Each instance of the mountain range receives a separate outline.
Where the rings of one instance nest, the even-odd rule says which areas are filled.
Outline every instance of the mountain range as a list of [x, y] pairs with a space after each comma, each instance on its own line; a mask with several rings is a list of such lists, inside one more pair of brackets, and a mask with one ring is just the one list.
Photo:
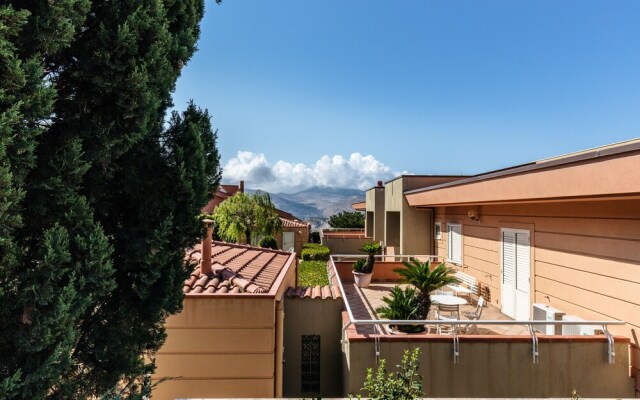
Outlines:
[[315, 186], [308, 189], [292, 194], [284, 193], [269, 193], [274, 204], [277, 208], [290, 213], [303, 220], [311, 222], [313, 229], [320, 229], [328, 226], [327, 222], [329, 216], [336, 214], [342, 211], [353, 211], [352, 204], [360, 201], [364, 201], [365, 192], [357, 189], [323, 187]]

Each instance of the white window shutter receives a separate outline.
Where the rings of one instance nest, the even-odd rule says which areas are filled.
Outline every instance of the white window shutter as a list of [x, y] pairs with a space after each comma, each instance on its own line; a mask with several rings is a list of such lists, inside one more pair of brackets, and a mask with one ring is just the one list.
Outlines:
[[516, 287], [516, 238], [516, 234], [512, 231], [503, 230], [502, 235], [502, 250], [503, 284], [507, 285], [514, 288]]
[[518, 232], [515, 233], [516, 255], [517, 272], [516, 281], [516, 286], [517, 290], [528, 293], [530, 288], [530, 253], [529, 234]]
[[448, 224], [448, 257], [449, 261], [458, 264], [462, 265], [462, 244], [461, 225], [457, 224]]

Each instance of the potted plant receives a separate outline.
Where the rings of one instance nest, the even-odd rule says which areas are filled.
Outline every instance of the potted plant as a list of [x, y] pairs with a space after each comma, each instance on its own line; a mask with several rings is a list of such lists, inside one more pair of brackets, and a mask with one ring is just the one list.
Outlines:
[[419, 315], [421, 319], [428, 315], [431, 303], [429, 294], [434, 290], [441, 288], [449, 284], [459, 283], [459, 280], [454, 276], [455, 271], [451, 268], [442, 263], [432, 269], [430, 260], [423, 262], [415, 259], [410, 262], [403, 261], [404, 268], [397, 268], [393, 270], [403, 278], [405, 282], [410, 283], [418, 289], [419, 293], [417, 297], [420, 303]]
[[357, 286], [361, 288], [365, 288], [369, 286], [371, 279], [372, 271], [368, 270], [367, 265], [367, 259], [361, 258], [356, 261], [353, 265], [354, 280]]
[[375, 255], [381, 251], [382, 247], [379, 243], [373, 242], [368, 242], [361, 245], [360, 251], [368, 254], [368, 258], [357, 260], [353, 265], [354, 280], [357, 286], [363, 288], [369, 286], [375, 262]]
[[[392, 320], [408, 320], [423, 319], [420, 314], [421, 303], [415, 288], [408, 287], [403, 290], [398, 285], [391, 289], [390, 297], [384, 296], [381, 300], [387, 305], [377, 308], [376, 311], [380, 317]], [[406, 333], [417, 333], [425, 331], [424, 325], [391, 325], [391, 328]]]

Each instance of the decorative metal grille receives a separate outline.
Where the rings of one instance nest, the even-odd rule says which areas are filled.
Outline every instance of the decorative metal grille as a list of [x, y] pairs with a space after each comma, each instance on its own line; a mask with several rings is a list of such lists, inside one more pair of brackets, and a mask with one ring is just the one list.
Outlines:
[[302, 351], [301, 355], [302, 359], [301, 372], [301, 392], [305, 394], [320, 394], [320, 335], [302, 335]]

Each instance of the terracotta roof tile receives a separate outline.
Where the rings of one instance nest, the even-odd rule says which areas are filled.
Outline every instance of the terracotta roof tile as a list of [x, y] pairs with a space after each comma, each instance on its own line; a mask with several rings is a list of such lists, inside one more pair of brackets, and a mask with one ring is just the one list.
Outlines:
[[280, 217], [280, 219], [282, 223], [282, 227], [285, 228], [305, 228], [309, 226], [308, 222]]
[[333, 269], [328, 269], [329, 273], [329, 285], [312, 287], [291, 287], [287, 290], [286, 295], [288, 297], [309, 298], [314, 299], [341, 299], [342, 297], [339, 287], [338, 279]]
[[205, 293], [268, 293], [282, 270], [286, 266], [291, 254], [281, 251], [214, 241], [212, 245], [212, 273], [207, 275], [201, 273], [200, 266], [202, 256], [200, 244], [186, 252], [185, 262], [196, 266], [191, 274], [185, 281], [183, 288], [184, 294]]

